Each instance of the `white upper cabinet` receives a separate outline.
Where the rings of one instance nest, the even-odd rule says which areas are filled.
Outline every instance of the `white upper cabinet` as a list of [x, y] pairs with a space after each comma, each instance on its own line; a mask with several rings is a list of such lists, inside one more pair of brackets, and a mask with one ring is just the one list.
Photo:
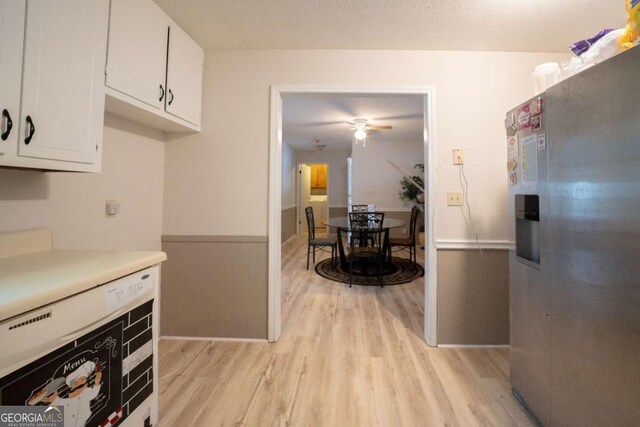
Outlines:
[[[104, 85], [103, 81], [108, 23], [108, 0], [33, 0], [25, 1], [1, 0], [2, 42], [0, 46], [1, 103], [7, 92], [13, 124], [13, 128], [0, 158], [0, 165], [37, 169], [100, 172], [104, 110]], [[16, 90], [20, 89], [20, 112], [15, 111]], [[18, 74], [22, 79], [15, 80], [15, 60], [21, 61]], [[3, 119], [2, 129], [6, 130], [7, 119]], [[23, 43], [18, 33], [25, 35]]]
[[[0, 153], [8, 153], [17, 147], [19, 121], [21, 78], [23, 51], [25, 12], [27, 2], [19, 0], [0, 0]], [[0, 161], [4, 156], [0, 156]]]
[[195, 124], [200, 124], [201, 120], [202, 85], [203, 51], [181, 28], [173, 24], [170, 28], [167, 73], [167, 101], [166, 111], [173, 115]]
[[106, 85], [160, 110], [164, 110], [166, 86], [166, 74], [168, 31], [170, 22], [167, 16], [150, 0], [111, 0], [111, 9]]
[[182, 30], [151, 0], [111, 0], [106, 85], [106, 108], [108, 112], [164, 131], [199, 131], [201, 120], [203, 50]]
[[100, 158], [100, 141], [103, 130], [104, 104], [104, 92], [102, 80], [107, 31], [108, 3], [102, 0], [72, 0], [56, 1], [37, 0], [28, 2], [24, 53], [21, 130], [24, 134], [20, 135], [19, 154], [26, 156], [92, 164], [98, 163]]

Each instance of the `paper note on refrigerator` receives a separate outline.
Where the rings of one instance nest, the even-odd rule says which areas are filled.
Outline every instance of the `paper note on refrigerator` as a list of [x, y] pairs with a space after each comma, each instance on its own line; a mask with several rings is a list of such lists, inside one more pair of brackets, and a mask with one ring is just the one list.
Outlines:
[[537, 156], [538, 152], [536, 135], [531, 135], [521, 139], [521, 147], [522, 151], [521, 156], [522, 180], [524, 182], [537, 181], [537, 171], [538, 173]]

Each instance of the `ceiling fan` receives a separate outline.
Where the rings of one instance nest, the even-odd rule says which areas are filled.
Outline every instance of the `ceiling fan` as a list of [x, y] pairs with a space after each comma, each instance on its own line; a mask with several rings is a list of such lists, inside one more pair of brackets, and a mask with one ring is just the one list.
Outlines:
[[367, 119], [363, 118], [357, 118], [348, 124], [353, 125], [352, 130], [355, 130], [354, 137], [356, 143], [361, 142], [364, 144], [368, 131], [375, 130], [388, 130], [394, 128], [388, 125], [382, 126], [369, 124]]

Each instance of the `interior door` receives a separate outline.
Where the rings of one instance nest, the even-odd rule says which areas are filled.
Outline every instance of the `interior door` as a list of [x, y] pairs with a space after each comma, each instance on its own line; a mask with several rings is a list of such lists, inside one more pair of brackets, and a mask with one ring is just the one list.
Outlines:
[[167, 90], [166, 111], [175, 116], [197, 125], [201, 123], [202, 82], [203, 68], [203, 50], [180, 28], [176, 25], [172, 25], [170, 29], [167, 71]]
[[156, 4], [151, 1], [112, 0], [109, 31], [109, 44], [108, 51], [106, 85], [160, 110], [164, 110], [165, 104], [168, 31], [170, 23], [169, 19]]
[[0, 135], [0, 153], [7, 153], [10, 146], [15, 150], [17, 139], [19, 119], [22, 62], [26, 1], [22, 0], [0, 0]]
[[300, 177], [299, 198], [299, 218], [300, 232], [306, 228], [306, 223], [305, 208], [310, 207], [310, 198], [311, 194], [310, 190], [311, 182], [311, 167], [307, 165], [301, 164], [299, 170]]
[[25, 34], [22, 99], [19, 148], [18, 152], [22, 156], [95, 164], [98, 158], [98, 143], [102, 139], [104, 108], [104, 86], [103, 79], [108, 21], [109, 0], [59, 0], [54, 2], [46, 1], [27, 1], [27, 26]]

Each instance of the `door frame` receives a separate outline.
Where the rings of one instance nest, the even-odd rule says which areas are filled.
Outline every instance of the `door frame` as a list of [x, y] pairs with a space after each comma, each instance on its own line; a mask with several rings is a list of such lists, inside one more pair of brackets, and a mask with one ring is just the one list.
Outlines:
[[436, 168], [435, 86], [363, 86], [341, 85], [272, 85], [270, 89], [269, 193], [268, 248], [268, 341], [273, 342], [277, 341], [281, 334], [281, 213], [283, 102], [282, 95], [292, 93], [316, 93], [418, 95], [423, 95], [423, 134], [425, 175], [427, 186], [427, 202], [425, 206], [425, 234], [429, 235], [425, 242], [425, 264], [426, 268], [424, 304], [425, 309], [424, 324], [424, 339], [428, 345], [437, 347], [437, 249], [435, 245], [436, 239], [431, 234], [437, 229], [435, 216]]
[[326, 217], [329, 218], [329, 202], [328, 204], [330, 188], [329, 182], [330, 170], [329, 163], [320, 161], [316, 162], [307, 162], [301, 161], [296, 163], [296, 167], [298, 172], [296, 182], [296, 201], [298, 221], [296, 228], [296, 235], [300, 234], [303, 225], [300, 221], [300, 211], [302, 207], [302, 203], [300, 199], [301, 191], [300, 193], [301, 181], [301, 174], [299, 173], [301, 165], [311, 165], [315, 164], [318, 165], [323, 164], [327, 165], [327, 198]]

